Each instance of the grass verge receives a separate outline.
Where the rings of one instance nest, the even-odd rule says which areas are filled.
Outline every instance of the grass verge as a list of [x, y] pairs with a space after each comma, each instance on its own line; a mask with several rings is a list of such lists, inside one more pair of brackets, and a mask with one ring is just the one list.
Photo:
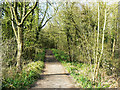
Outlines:
[[[107, 82], [110, 81], [108, 78], [105, 80], [106, 79], [102, 79], [103, 78], [106, 78], [101, 76], [99, 77], [103, 77], [101, 79], [100, 81], [95, 82], [92, 80], [94, 73], [93, 74], [94, 70], [94, 65], [90, 65], [85, 63], [81, 63], [77, 61], [76, 62], [72, 62], [68, 61], [69, 57], [67, 54], [60, 50], [54, 49], [52, 49], [53, 53], [57, 60], [59, 60], [64, 66], [70, 74], [75, 80], [78, 86], [78, 87], [87, 88], [103, 88], [114, 87], [111, 85], [116, 85], [116, 81], [114, 79], [114, 82], [111, 78], [112, 82]], [[107, 77], [109, 76], [105, 76]]]

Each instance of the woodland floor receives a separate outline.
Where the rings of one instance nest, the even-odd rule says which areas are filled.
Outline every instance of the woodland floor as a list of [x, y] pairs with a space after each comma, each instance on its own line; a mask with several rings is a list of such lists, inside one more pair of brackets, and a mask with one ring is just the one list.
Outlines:
[[65, 69], [60, 62], [57, 61], [52, 53], [52, 51], [48, 50], [46, 50], [45, 66], [43, 73], [41, 74], [41, 78], [32, 85], [31, 89], [40, 88], [75, 88], [75, 87], [74, 83], [72, 79], [69, 75], [69, 74]]

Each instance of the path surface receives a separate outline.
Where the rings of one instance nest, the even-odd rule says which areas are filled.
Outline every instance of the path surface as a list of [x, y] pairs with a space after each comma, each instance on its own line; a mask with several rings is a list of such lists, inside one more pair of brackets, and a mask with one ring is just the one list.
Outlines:
[[45, 68], [43, 74], [41, 75], [41, 79], [40, 79], [33, 85], [31, 89], [40, 88], [75, 88], [74, 85], [74, 84], [69, 76], [69, 75], [65, 70], [63, 66], [62, 67], [61, 63], [56, 60], [52, 53], [52, 51], [48, 50], [46, 50], [46, 55], [45, 64]]

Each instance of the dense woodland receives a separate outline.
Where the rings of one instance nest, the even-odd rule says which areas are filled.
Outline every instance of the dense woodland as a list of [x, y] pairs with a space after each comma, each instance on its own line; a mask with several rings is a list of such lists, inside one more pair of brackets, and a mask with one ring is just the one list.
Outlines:
[[[120, 9], [118, 2], [111, 3], [107, 2], [87, 2], [83, 3], [77, 2], [51, 2], [48, 0], [45, 2], [40, 2], [37, 0], [37, 2], [26, 2], [21, 2], [4, 2], [1, 4], [2, 12], [1, 20], [2, 28], [2, 74], [2, 78], [3, 88], [28, 88], [30, 84], [31, 84], [38, 78], [40, 73], [44, 66], [45, 49], [51, 49], [58, 60], [59, 59], [69, 69], [68, 71], [72, 74], [77, 74], [72, 76], [77, 80], [81, 80], [76, 82], [83, 88], [100, 88], [107, 87], [114, 88], [118, 87], [120, 80], [120, 49], [119, 51], [120, 43], [120, 19], [119, 15]], [[85, 80], [90, 82], [91, 86], [86, 85], [80, 83], [81, 81], [84, 82]], [[77, 78], [82, 76], [84, 79]]]

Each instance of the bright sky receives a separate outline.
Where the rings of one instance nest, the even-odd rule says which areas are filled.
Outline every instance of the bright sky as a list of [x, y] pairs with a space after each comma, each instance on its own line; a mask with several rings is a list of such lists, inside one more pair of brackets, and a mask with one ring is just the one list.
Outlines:
[[[120, 0], [50, 0], [48, 1], [55, 2], [63, 2], [67, 1], [72, 2], [100, 2], [98, 1], [110, 2], [111, 3], [120, 1]], [[36, 0], [24, 0], [26, 1], [31, 2], [35, 2]], [[46, 2], [46, 0], [38, 0], [41, 2]], [[18, 1], [22, 1], [20, 2], [25, 1], [23, 0], [15, 0]], [[7, 0], [5, 0], [0, 0], [0, 2], [3, 1], [1, 2], [5, 1]], [[13, 0], [8, 0], [9, 1], [15, 1]]]
[[[99, 2], [100, 1], [109, 2], [113, 3], [111, 2], [116, 2], [120, 1], [120, 0], [50, 0], [48, 1], [55, 2], [66, 2], [64, 1], [73, 2]], [[47, 0], [40, 0], [38, 1], [44, 2]]]

